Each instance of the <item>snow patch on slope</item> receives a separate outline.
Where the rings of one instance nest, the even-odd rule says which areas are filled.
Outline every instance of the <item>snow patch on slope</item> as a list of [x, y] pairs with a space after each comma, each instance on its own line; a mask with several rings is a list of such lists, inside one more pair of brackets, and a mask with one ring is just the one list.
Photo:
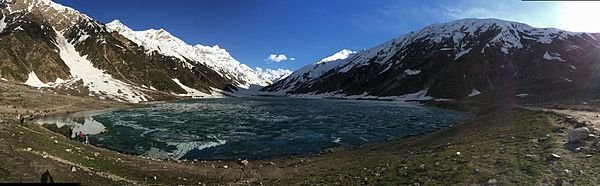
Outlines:
[[417, 75], [421, 73], [421, 70], [416, 70], [406, 69], [404, 72], [405, 74], [410, 75]]
[[481, 92], [476, 89], [473, 89], [471, 93], [470, 92], [468, 96], [471, 97], [476, 96], [481, 94]]
[[462, 52], [457, 53], [454, 59], [456, 60], [463, 56], [464, 55], [468, 53], [473, 49], [471, 48], [469, 48], [469, 49], [461, 51]]
[[36, 72], [31, 71], [28, 75], [28, 78], [26, 82], [23, 83], [25, 84], [34, 87], [40, 88], [43, 87], [50, 87], [44, 83], [39, 79], [35, 73]]
[[28, 75], [28, 79], [23, 84], [38, 88], [49, 87], [56, 87], [66, 82], [66, 81], [63, 80], [59, 78], [56, 79], [55, 82], [44, 83], [39, 79], [35, 73], [36, 72], [31, 71]]
[[561, 61], [564, 62], [565, 60], [560, 57], [561, 55], [557, 53], [549, 53], [547, 50], [543, 56], [544, 59], [551, 60]]
[[6, 18], [6, 17], [4, 14], [1, 20], [0, 18], [0, 34], [6, 27], [7, 23], [5, 22]]
[[175, 79], [171, 79], [176, 83], [183, 89], [188, 93], [186, 94], [177, 94], [180, 96], [191, 96], [196, 98], [200, 98], [200, 97], [204, 98], [213, 97], [217, 96], [218, 97], [223, 95], [219, 94], [215, 94], [213, 95], [204, 93], [192, 88], [185, 85], [178, 80], [180, 79], [173, 78]]
[[102, 98], [108, 98], [116, 100], [131, 102], [135, 103], [148, 100], [144, 94], [139, 90], [128, 84], [113, 78], [111, 75], [104, 73], [104, 71], [94, 67], [92, 63], [85, 56], [81, 56], [76, 50], [74, 46], [66, 40], [62, 34], [57, 32], [56, 42], [60, 52], [60, 57], [69, 68], [72, 77], [72, 81], [82, 80], [84, 84], [89, 90], [91, 92]]

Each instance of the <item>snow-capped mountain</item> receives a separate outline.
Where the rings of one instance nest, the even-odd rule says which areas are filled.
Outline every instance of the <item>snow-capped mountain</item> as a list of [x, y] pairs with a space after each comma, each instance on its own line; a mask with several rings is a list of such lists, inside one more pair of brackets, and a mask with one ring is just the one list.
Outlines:
[[234, 80], [236, 86], [247, 88], [253, 84], [263, 86], [271, 84], [274, 77], [271, 73], [279, 71], [268, 69], [264, 72], [269, 74], [263, 74], [263, 71], [256, 71], [234, 59], [226, 50], [221, 48], [217, 45], [213, 46], [205, 46], [198, 44], [193, 46], [186, 43], [180, 39], [172, 35], [168, 32], [162, 29], [157, 30], [153, 29], [142, 31], [134, 31], [118, 20], [114, 20], [106, 25], [110, 31], [116, 31], [137, 44], [146, 48], [147, 52], [155, 52], [168, 56], [172, 56], [186, 62], [188, 68], [192, 67], [196, 64], [202, 64], [211, 68], [226, 78]]
[[[370, 49], [358, 52], [346, 58], [327, 62], [323, 65], [317, 63], [306, 66], [284, 79], [262, 90], [267, 91], [277, 91], [292, 94], [309, 94], [380, 96], [396, 96], [417, 94], [421, 97], [456, 98], [481, 94], [498, 90], [511, 90], [534, 94], [539, 94], [562, 87], [580, 87], [581, 82], [587, 82], [597, 74], [594, 70], [598, 69], [600, 56], [600, 34], [570, 32], [551, 28], [537, 28], [521, 23], [492, 19], [463, 19], [447, 23], [430, 25], [420, 30], [411, 32]], [[539, 85], [537, 90], [525, 89], [525, 85]], [[546, 86], [539, 86], [546, 83], [553, 84]]]
[[326, 57], [315, 63], [306, 66], [294, 72], [285, 78], [273, 85], [266, 88], [266, 90], [282, 90], [286, 91], [292, 89], [296, 86], [303, 83], [309, 82], [314, 79], [319, 77], [325, 73], [335, 69], [335, 68], [339, 67], [341, 62], [345, 59], [356, 53], [357, 52], [346, 49], [343, 49], [330, 56]]
[[[131, 102], [136, 102], [163, 99], [175, 96], [209, 96], [220, 95], [219, 90], [231, 90], [239, 81], [224, 76], [206, 64], [201, 63], [190, 65], [190, 60], [174, 57], [156, 52], [148, 52], [137, 44], [117, 33], [111, 32], [101, 23], [78, 11], [47, 0], [5, 0], [0, 2], [0, 78], [13, 83], [22, 83], [36, 87], [51, 88], [60, 93], [74, 95], [89, 96]], [[166, 37], [167, 33], [156, 31], [156, 37]], [[225, 53], [218, 49], [207, 49]]]
[[269, 82], [269, 84], [271, 84], [292, 74], [292, 71], [285, 69], [280, 69], [280, 68], [275, 70], [271, 69], [267, 69], [263, 70], [262, 68], [256, 67], [254, 71], [258, 74], [259, 78]]
[[253, 84], [265, 86], [278, 77], [268, 70], [264, 74], [260, 74], [249, 67], [235, 60], [227, 51], [216, 46], [189, 45], [164, 30], [133, 31], [118, 21], [111, 23], [109, 27], [74, 9], [60, 5], [50, 0], [0, 0], [0, 79], [14, 83], [21, 83], [36, 87], [53, 89], [58, 92], [71, 95], [90, 96], [121, 101], [134, 102], [167, 99], [177, 96], [189, 96], [202, 97], [221, 96], [223, 91], [232, 91], [239, 87], [246, 88]]

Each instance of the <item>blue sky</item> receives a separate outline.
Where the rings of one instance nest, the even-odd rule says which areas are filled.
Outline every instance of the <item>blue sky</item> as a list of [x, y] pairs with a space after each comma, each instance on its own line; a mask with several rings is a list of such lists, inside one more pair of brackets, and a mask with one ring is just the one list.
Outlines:
[[[344, 48], [359, 50], [372, 47], [410, 31], [419, 29], [433, 23], [439, 23], [464, 18], [497, 18], [522, 22], [539, 27], [553, 27], [575, 31], [585, 31], [600, 32], [600, 24], [590, 24], [599, 14], [600, 5], [592, 2], [522, 2], [518, 0], [497, 0], [493, 1], [461, 0], [454, 1], [444, 0], [397, 1], [389, 0], [202, 0], [142, 0], [110, 0], [94, 1], [72, 0], [54, 0], [57, 2], [74, 8], [105, 23], [118, 19], [135, 30], [157, 29], [162, 28], [190, 44], [218, 45], [227, 50], [239, 61], [253, 67], [269, 68], [273, 69], [280, 68], [294, 70], [334, 53]], [[266, 60], [271, 56], [279, 62]], [[283, 60], [281, 54], [285, 55], [288, 60]]]

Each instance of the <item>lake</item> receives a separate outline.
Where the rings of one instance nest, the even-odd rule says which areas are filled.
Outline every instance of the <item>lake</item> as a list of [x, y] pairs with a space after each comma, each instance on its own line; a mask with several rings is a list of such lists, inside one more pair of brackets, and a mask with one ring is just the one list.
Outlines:
[[367, 144], [380, 143], [389, 140], [422, 134], [442, 129], [471, 118], [471, 114], [399, 102], [345, 100], [308, 99], [268, 97], [263, 98], [232, 98], [188, 100], [151, 104], [141, 107], [80, 113], [37, 120], [38, 124], [72, 125], [76, 132], [81, 131], [85, 134], [90, 134], [90, 144], [124, 152], [158, 158], [189, 159], [259, 159], [286, 156], [314, 154], [329, 148], [340, 147], [352, 148]]

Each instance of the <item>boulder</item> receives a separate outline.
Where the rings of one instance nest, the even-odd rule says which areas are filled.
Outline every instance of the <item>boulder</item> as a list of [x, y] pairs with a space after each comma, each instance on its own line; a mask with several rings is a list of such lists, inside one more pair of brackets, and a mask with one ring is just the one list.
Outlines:
[[246, 166], [250, 163], [249, 162], [248, 160], [244, 160], [240, 161], [240, 164], [244, 166]]
[[568, 137], [568, 142], [571, 143], [577, 143], [586, 139], [589, 137], [590, 131], [587, 127], [579, 127], [581, 128], [576, 128], [570, 131]]

